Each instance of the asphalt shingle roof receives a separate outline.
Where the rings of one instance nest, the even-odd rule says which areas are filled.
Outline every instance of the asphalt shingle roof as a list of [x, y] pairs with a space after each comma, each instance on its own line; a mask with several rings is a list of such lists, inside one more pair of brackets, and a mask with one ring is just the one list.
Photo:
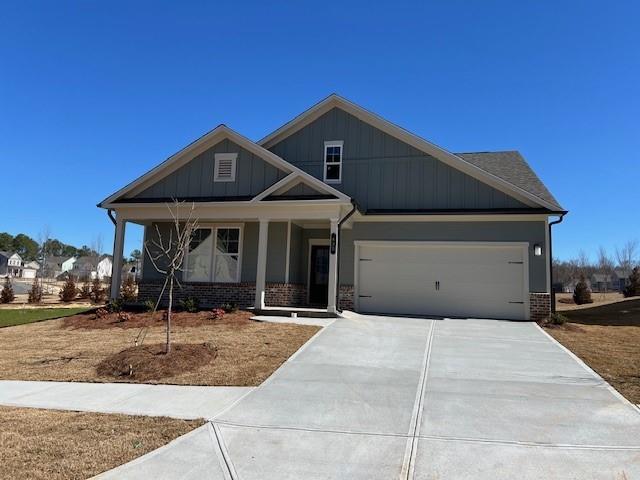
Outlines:
[[499, 151], [497, 152], [478, 152], [458, 153], [454, 154], [470, 163], [518, 187], [555, 206], [561, 211], [563, 208], [535, 173], [521, 154], [517, 151]]

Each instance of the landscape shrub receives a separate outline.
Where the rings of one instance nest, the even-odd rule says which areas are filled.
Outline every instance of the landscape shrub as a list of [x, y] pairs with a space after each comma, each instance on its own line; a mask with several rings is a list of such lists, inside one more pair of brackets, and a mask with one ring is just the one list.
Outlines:
[[121, 295], [124, 300], [128, 302], [136, 300], [137, 296], [137, 286], [135, 281], [132, 276], [128, 276], [123, 283], [121, 289]]
[[9, 303], [15, 300], [15, 296], [11, 281], [8, 276], [6, 277], [2, 291], [0, 293], [0, 303]]
[[41, 302], [43, 298], [43, 291], [40, 282], [36, 279], [34, 279], [30, 290], [28, 294], [28, 304], [37, 304]]
[[95, 303], [103, 303], [106, 299], [106, 289], [102, 285], [100, 279], [96, 277], [92, 281], [90, 293], [90, 299]]
[[623, 290], [623, 294], [625, 297], [640, 296], [640, 267], [634, 267], [629, 277], [630, 283]]
[[129, 313], [122, 311], [117, 314], [118, 323], [119, 322], [123, 322], [131, 320], [131, 316]]
[[220, 308], [216, 309], [213, 309], [211, 312], [211, 319], [214, 320], [222, 319], [223, 318], [225, 314], [225, 310]]
[[76, 284], [72, 275], [69, 275], [59, 293], [59, 298], [64, 302], [71, 302], [76, 298], [77, 294]]
[[122, 312], [124, 304], [123, 300], [121, 298], [117, 298], [117, 299], [110, 300], [106, 305], [106, 309], [111, 313], [118, 313]]
[[591, 292], [588, 287], [584, 275], [581, 275], [579, 282], [576, 284], [574, 292], [573, 297], [575, 304], [580, 305], [584, 304], [593, 303], [591, 296]]
[[225, 311], [224, 312], [228, 313], [232, 313], [237, 311], [239, 307], [236, 303], [232, 302], [226, 302], [221, 305], [221, 309]]
[[561, 313], [557, 312], [554, 312], [547, 317], [543, 323], [545, 324], [552, 325], [563, 325], [569, 321], [569, 319]]
[[180, 308], [185, 311], [190, 313], [194, 313], [198, 311], [200, 306], [200, 301], [195, 297], [189, 296], [179, 301]]
[[89, 298], [91, 293], [91, 283], [87, 280], [85, 280], [80, 288], [78, 293], [80, 298], [85, 299]]
[[149, 312], [153, 312], [156, 307], [156, 302], [150, 299], [148, 299], [143, 302], [143, 307], [144, 311]]
[[109, 313], [107, 309], [105, 308], [98, 308], [95, 312], [95, 318], [98, 319], [106, 317]]

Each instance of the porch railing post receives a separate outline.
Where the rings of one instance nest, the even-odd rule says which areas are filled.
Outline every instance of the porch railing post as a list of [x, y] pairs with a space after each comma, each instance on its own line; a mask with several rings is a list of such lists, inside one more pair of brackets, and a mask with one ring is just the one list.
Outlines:
[[116, 220], [114, 240], [113, 258], [111, 280], [110, 299], [117, 299], [120, 295], [121, 277], [123, 258], [124, 240], [125, 234], [126, 222], [119, 213], [117, 215]]
[[259, 222], [258, 252], [257, 259], [255, 304], [254, 306], [256, 310], [264, 309], [265, 305], [266, 273], [268, 233], [269, 220], [261, 218]]

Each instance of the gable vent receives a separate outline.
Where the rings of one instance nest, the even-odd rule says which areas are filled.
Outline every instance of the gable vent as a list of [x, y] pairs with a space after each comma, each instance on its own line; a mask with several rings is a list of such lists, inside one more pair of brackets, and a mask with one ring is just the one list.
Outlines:
[[237, 153], [219, 153], [215, 155], [214, 182], [231, 182], [235, 181], [236, 167]]

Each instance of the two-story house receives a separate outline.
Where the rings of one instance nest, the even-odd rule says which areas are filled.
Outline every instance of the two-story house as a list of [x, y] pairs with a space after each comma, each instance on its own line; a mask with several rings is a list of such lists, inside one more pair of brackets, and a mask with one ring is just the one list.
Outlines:
[[19, 254], [15, 253], [0, 251], [0, 276], [7, 277], [5, 276], [14, 277], [22, 277], [22, 272], [23, 260]]
[[[98, 204], [107, 210], [116, 224], [112, 297], [119, 295], [124, 230], [128, 222], [144, 225], [146, 246], [159, 235], [168, 239], [173, 217], [167, 206], [174, 198], [192, 204], [199, 224], [188, 247], [179, 296], [197, 295], [203, 304], [234, 302], [260, 310], [268, 306], [316, 305], [332, 313], [342, 309], [403, 315], [427, 315], [519, 319], [538, 319], [550, 312], [550, 219], [560, 218], [566, 213], [517, 151], [462, 153], [451, 153], [337, 95], [331, 95], [256, 143], [222, 124]], [[144, 269], [139, 288], [141, 298], [158, 296], [162, 285], [162, 275], [150, 267]]]

